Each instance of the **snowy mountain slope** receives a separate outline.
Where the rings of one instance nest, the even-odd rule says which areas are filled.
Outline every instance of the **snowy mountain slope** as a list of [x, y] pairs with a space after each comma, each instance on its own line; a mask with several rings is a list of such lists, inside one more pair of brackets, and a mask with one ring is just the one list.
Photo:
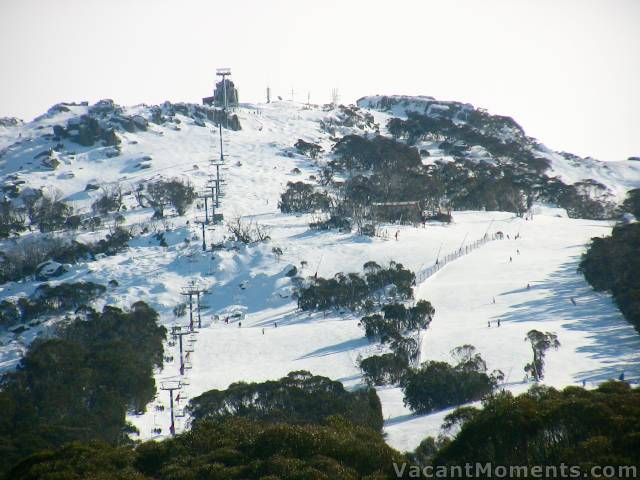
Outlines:
[[[452, 101], [442, 101], [426, 96], [415, 97], [396, 95], [385, 96], [377, 95], [363, 97], [357, 101], [358, 106], [384, 113], [386, 118], [394, 117], [406, 118], [409, 113], [415, 113], [434, 118], [443, 118], [452, 120], [456, 125], [471, 125], [481, 134], [495, 136], [503, 142], [514, 142], [522, 145], [536, 157], [545, 159], [551, 163], [546, 173], [550, 177], [557, 177], [567, 184], [572, 184], [588, 179], [592, 179], [606, 186], [616, 202], [622, 201], [627, 190], [634, 188], [640, 181], [640, 162], [636, 160], [612, 161], [601, 161], [591, 158], [582, 158], [566, 152], [555, 152], [533, 138], [527, 136], [522, 128], [512, 118], [488, 114], [485, 110], [475, 107], [471, 104]], [[430, 161], [441, 160], [451, 160], [452, 158], [443, 154], [427, 142], [421, 145], [433, 155]], [[480, 146], [468, 158], [495, 163], [490, 154]]]
[[[348, 312], [299, 313], [291, 296], [292, 282], [286, 274], [294, 264], [303, 276], [358, 272], [369, 259], [384, 264], [394, 260], [415, 271], [433, 264], [437, 257], [499, 230], [521, 239], [493, 241], [448, 265], [416, 289], [416, 298], [430, 299], [437, 311], [430, 329], [422, 333], [422, 359], [447, 359], [449, 350], [466, 342], [476, 346], [491, 368], [501, 368], [508, 377], [503, 388], [522, 390], [523, 367], [531, 354], [522, 338], [531, 327], [556, 332], [563, 347], [549, 354], [546, 383], [559, 386], [587, 381], [590, 385], [625, 372], [628, 378], [640, 378], [640, 339], [605, 295], [594, 294], [574, 268], [588, 238], [610, 232], [611, 223], [555, 217], [560, 212], [548, 208], [528, 222], [503, 212], [455, 212], [452, 225], [431, 224], [424, 228], [383, 224], [383, 237], [368, 238], [349, 233], [309, 231], [312, 215], [279, 214], [277, 202], [288, 181], [306, 180], [317, 173], [317, 164], [291, 149], [298, 138], [319, 143], [327, 153], [334, 143], [321, 122], [337, 121], [338, 112], [286, 102], [266, 105], [244, 105], [236, 110], [242, 130], [225, 130], [224, 194], [220, 208], [227, 220], [238, 214], [269, 228], [271, 241], [247, 246], [228, 242], [223, 250], [201, 252], [200, 226], [193, 222], [205, 215], [197, 203], [185, 216], [150, 222], [151, 210], [137, 208], [133, 195], [125, 195], [127, 225], [147, 226], [123, 253], [73, 265], [53, 282], [118, 280], [96, 306], [108, 303], [125, 307], [140, 299], [158, 310], [165, 325], [186, 324], [185, 316], [177, 320], [171, 310], [183, 300], [180, 289], [194, 279], [207, 287], [202, 318], [184, 378], [188, 383], [180, 393], [180, 403], [211, 388], [223, 388], [233, 382], [280, 378], [290, 371], [304, 369], [342, 381], [350, 388], [363, 383], [356, 360], [381, 351], [379, 346], [367, 342], [357, 316]], [[208, 160], [220, 157], [215, 123], [180, 113], [164, 124], [149, 123], [146, 130], [116, 132], [121, 140], [119, 156], [106, 157], [111, 148], [98, 145], [83, 147], [67, 139], [53, 140], [53, 127], [88, 113], [88, 107], [79, 104], [1, 133], [7, 145], [0, 160], [2, 177], [20, 181], [20, 188], [56, 187], [80, 212], [87, 212], [100, 191], [86, 191], [87, 184], [121, 183], [125, 192], [152, 178], [181, 176], [202, 190], [212, 170]], [[413, 449], [425, 435], [437, 432], [443, 413], [413, 418], [402, 405], [401, 391], [394, 388], [380, 389], [389, 442], [398, 449]], [[161, 391], [145, 415], [131, 417], [144, 438], [157, 436], [152, 428], [162, 428], [161, 436], [168, 435], [168, 394]], [[28, 342], [47, 328], [37, 327], [18, 335], [4, 334], [0, 340], [0, 367], [12, 369]], [[29, 281], [0, 285], [0, 297], [29, 294], [39, 282]], [[166, 347], [166, 355], [172, 356], [156, 379], [178, 378], [178, 354], [176, 345]], [[32, 157], [61, 143], [57, 156], [61, 164], [53, 171]], [[124, 108], [122, 115], [152, 117], [151, 106]], [[207, 232], [207, 244], [221, 242], [226, 233], [221, 225]], [[337, 135], [375, 130], [339, 125]], [[226, 324], [221, 320], [239, 310], [246, 316]], [[153, 233], [164, 230], [167, 247], [160, 246]], [[384, 121], [390, 114], [371, 110], [376, 121]], [[178, 428], [183, 429], [189, 419], [180, 416]], [[104, 236], [105, 230], [82, 235]], [[282, 256], [274, 254], [273, 247], [282, 249]], [[486, 327], [500, 319], [501, 326]], [[567, 300], [575, 296], [576, 307]]]

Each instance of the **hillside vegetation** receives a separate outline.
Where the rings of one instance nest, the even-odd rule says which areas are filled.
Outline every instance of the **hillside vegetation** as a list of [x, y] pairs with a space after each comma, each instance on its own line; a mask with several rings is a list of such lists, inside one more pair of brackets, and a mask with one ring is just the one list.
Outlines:
[[90, 309], [84, 314], [59, 327], [56, 337], [34, 342], [16, 370], [3, 376], [0, 385], [0, 474], [30, 453], [60, 446], [69, 442], [86, 442], [99, 440], [113, 445], [130, 442], [128, 434], [134, 431], [125, 418], [127, 411], [142, 411], [155, 394], [154, 367], [162, 364], [163, 341], [167, 330], [157, 325], [157, 313], [143, 302], [136, 302], [129, 311], [106, 306], [101, 313]]
[[630, 322], [640, 331], [640, 222], [631, 224], [615, 226], [610, 236], [602, 238], [594, 237], [587, 251], [583, 256], [580, 265], [580, 269], [595, 290], [610, 292], [621, 311]]

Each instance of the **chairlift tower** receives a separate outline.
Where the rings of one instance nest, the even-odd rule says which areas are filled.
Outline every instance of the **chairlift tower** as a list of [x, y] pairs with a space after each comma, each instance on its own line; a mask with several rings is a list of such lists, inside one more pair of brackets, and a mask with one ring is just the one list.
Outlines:
[[170, 432], [172, 436], [175, 436], [175, 428], [174, 407], [174, 403], [173, 392], [176, 390], [180, 390], [182, 387], [180, 380], [166, 380], [161, 382], [161, 390], [169, 391], [170, 399], [170, 415], [171, 417]]
[[218, 183], [217, 179], [211, 173], [207, 182], [207, 187], [210, 191], [209, 195], [211, 196], [212, 200], [212, 222], [215, 223], [213, 219], [215, 216], [215, 209], [219, 206]]
[[172, 326], [171, 336], [177, 336], [179, 340], [180, 364], [180, 375], [184, 375], [184, 367], [183, 346], [183, 341], [182, 337], [191, 333], [191, 331], [186, 329], [181, 326]]
[[[217, 202], [217, 195], [214, 195], [214, 193], [207, 190], [205, 190], [198, 195], [198, 198], [204, 199], [205, 217], [205, 223], [209, 225], [209, 213], [208, 200], [211, 199], [212, 206], [215, 214], [215, 206], [216, 206], [214, 202]], [[196, 222], [199, 223], [201, 222]]]
[[222, 190], [222, 186], [225, 183], [220, 174], [220, 169], [221, 163], [211, 163], [211, 166], [216, 166], [216, 171], [215, 178], [212, 173], [209, 177], [207, 184], [215, 198], [215, 207], [219, 207], [220, 202], [220, 198], [224, 196]]
[[202, 251], [205, 252], [206, 250], [206, 238], [205, 227], [209, 222], [207, 217], [205, 220], [200, 219], [200, 220], [196, 219], [194, 222], [201, 225], [202, 231]]
[[201, 328], [200, 295], [207, 290], [200, 285], [194, 280], [191, 280], [186, 286], [182, 287], [181, 291], [181, 295], [188, 296], [189, 298], [189, 303], [190, 319], [189, 328], [192, 333], [194, 330], [193, 302], [194, 295], [197, 299], [197, 308], [198, 324], [198, 328]]

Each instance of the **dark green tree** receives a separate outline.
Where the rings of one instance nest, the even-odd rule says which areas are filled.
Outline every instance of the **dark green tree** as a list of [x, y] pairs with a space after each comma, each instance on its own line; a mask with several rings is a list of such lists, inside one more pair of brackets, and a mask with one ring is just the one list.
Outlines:
[[557, 349], [560, 347], [560, 343], [557, 338], [556, 334], [548, 332], [543, 332], [533, 329], [526, 334], [525, 341], [529, 342], [531, 346], [533, 354], [532, 362], [528, 364], [523, 369], [538, 381], [544, 378], [544, 360], [546, 353], [550, 348]]

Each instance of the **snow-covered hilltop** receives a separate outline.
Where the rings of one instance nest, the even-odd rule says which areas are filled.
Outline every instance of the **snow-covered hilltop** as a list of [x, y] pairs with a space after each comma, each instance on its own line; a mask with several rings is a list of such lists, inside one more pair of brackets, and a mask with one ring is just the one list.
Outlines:
[[[640, 187], [640, 162], [601, 162], [553, 152], [531, 138], [510, 118], [492, 116], [465, 103], [436, 101], [430, 97], [364, 97], [356, 107], [331, 108], [287, 102], [239, 105], [227, 119], [215, 108], [190, 104], [122, 107], [110, 101], [57, 105], [32, 122], [0, 122], [0, 173], [5, 200], [27, 208], [30, 196], [39, 189], [74, 208], [62, 226], [52, 232], [22, 231], [0, 242], [0, 252], [28, 257], [43, 238], [69, 246], [76, 242], [98, 242], [122, 227], [132, 234], [125, 248], [60, 261], [39, 276], [16, 277], [0, 285], [0, 301], [31, 297], [45, 281], [54, 286], [67, 282], [94, 282], [107, 288], [93, 304], [126, 306], [143, 299], [159, 312], [164, 325], [186, 324], [188, 317], [176, 315], [176, 308], [185, 302], [184, 287], [195, 283], [204, 290], [199, 330], [184, 375], [180, 377], [177, 344], [166, 345], [164, 368], [156, 373], [156, 379], [183, 378], [179, 413], [188, 399], [212, 388], [226, 388], [231, 382], [277, 379], [294, 370], [306, 370], [343, 382], [349, 389], [364, 384], [357, 359], [386, 351], [384, 346], [368, 341], [360, 324], [361, 314], [344, 309], [301, 312], [293, 295], [304, 278], [361, 272], [369, 260], [383, 266], [396, 262], [419, 273], [451, 254], [465, 252], [428, 279], [415, 285], [415, 300], [428, 299], [437, 311], [428, 329], [419, 331], [420, 359], [450, 360], [450, 350], [465, 343], [474, 345], [490, 367], [506, 373], [501, 387], [518, 392], [527, 388], [523, 368], [532, 354], [523, 337], [533, 328], [557, 333], [562, 347], [548, 354], [545, 382], [550, 385], [595, 384], [625, 372], [628, 379], [640, 378], [640, 338], [606, 295], [594, 293], [575, 268], [589, 238], [609, 233], [612, 221], [568, 218], [565, 210], [535, 200], [525, 217], [502, 211], [452, 211], [453, 223], [429, 222], [416, 226], [381, 222], [372, 237], [347, 229], [311, 230], [308, 224], [322, 220], [317, 213], [281, 213], [278, 204], [288, 182], [304, 182], [320, 190], [327, 186], [321, 170], [334, 158], [333, 145], [350, 134], [371, 138], [394, 133], [390, 119], [407, 120], [409, 112], [451, 122], [438, 127], [467, 126], [465, 139], [478, 138], [480, 143], [451, 142], [446, 133], [418, 131], [412, 139], [424, 165], [469, 161], [504, 168], [506, 156], [492, 154], [506, 144], [549, 162], [532, 166], [526, 156], [519, 171], [534, 183], [558, 176], [566, 185], [592, 179], [606, 188], [591, 187], [595, 197], [618, 202], [626, 190]], [[239, 220], [264, 231], [269, 240], [246, 243], [232, 240], [223, 223], [204, 227], [206, 252], [202, 250], [204, 199], [199, 197], [181, 216], [168, 206], [164, 218], [154, 218], [154, 207], [139, 194], [156, 181], [177, 179], [201, 194], [209, 191], [220, 155], [219, 120], [223, 121], [224, 164], [219, 167], [223, 182], [218, 210], [229, 224]], [[399, 387], [379, 387], [389, 444], [400, 449], [413, 449], [427, 435], [437, 434], [444, 412], [414, 417], [404, 405]], [[21, 322], [0, 328], [0, 369], [13, 369], [31, 340], [47, 333], [67, 312], [51, 313], [44, 322]], [[131, 417], [144, 439], [168, 434], [168, 395], [161, 391], [145, 414]], [[95, 203], [116, 190], [121, 195], [119, 211], [101, 213]], [[300, 139], [321, 149], [307, 156], [293, 146]], [[501, 237], [466, 253], [472, 242], [497, 235]], [[186, 428], [188, 417], [178, 417], [178, 430]], [[397, 137], [406, 142], [402, 124]]]
[[[600, 161], [591, 157], [583, 158], [570, 153], [553, 151], [537, 140], [526, 135], [522, 127], [510, 117], [489, 114], [485, 109], [477, 108], [470, 104], [453, 101], [443, 101], [427, 96], [402, 96], [398, 95], [386, 96], [377, 95], [363, 97], [356, 102], [362, 108], [377, 110], [399, 118], [406, 118], [410, 114], [422, 115], [435, 119], [450, 120], [453, 124], [468, 126], [482, 137], [494, 137], [506, 144], [513, 143], [521, 145], [532, 154], [533, 158], [546, 160], [549, 164], [544, 173], [550, 177], [557, 177], [567, 184], [573, 184], [591, 179], [607, 187], [609, 195], [617, 202], [622, 200], [626, 191], [637, 186], [640, 179], [640, 163], [636, 158], [622, 161]], [[468, 147], [467, 158], [477, 161], [494, 162], [495, 158], [481, 145], [459, 143], [463, 146]], [[448, 158], [440, 149], [434, 149], [436, 158]]]

